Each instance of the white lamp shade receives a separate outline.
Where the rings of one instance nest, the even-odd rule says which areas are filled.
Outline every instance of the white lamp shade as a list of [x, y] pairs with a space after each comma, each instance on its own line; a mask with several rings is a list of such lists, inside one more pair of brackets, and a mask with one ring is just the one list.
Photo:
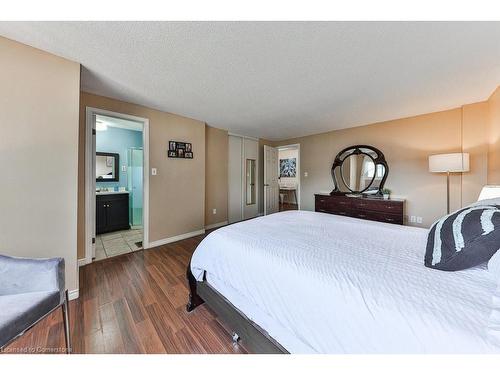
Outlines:
[[478, 201], [486, 199], [499, 198], [500, 198], [500, 186], [488, 185], [487, 185], [483, 187], [479, 196]]
[[433, 155], [429, 156], [429, 171], [432, 172], [444, 173], [445, 172], [465, 172], [469, 171], [469, 153], [451, 153], [449, 154], [443, 154]]

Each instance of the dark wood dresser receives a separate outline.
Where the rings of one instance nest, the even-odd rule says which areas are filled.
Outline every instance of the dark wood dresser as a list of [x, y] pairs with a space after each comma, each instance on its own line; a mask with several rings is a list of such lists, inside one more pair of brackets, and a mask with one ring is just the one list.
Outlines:
[[351, 197], [343, 195], [315, 194], [315, 211], [369, 220], [397, 224], [404, 224], [404, 200], [396, 199], [386, 199], [375, 197]]

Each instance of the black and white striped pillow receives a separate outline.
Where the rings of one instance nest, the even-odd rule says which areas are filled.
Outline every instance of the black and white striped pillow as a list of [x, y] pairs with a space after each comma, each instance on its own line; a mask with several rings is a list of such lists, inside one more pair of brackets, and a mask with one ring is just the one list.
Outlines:
[[446, 271], [457, 271], [473, 267], [488, 261], [500, 248], [500, 205], [480, 202], [473, 205], [466, 207], [440, 219], [432, 226], [428, 236], [425, 258], [425, 266]]

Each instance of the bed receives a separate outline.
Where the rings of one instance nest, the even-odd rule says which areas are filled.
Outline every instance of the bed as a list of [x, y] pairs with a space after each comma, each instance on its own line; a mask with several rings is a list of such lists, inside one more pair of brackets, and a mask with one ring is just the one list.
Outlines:
[[[437, 271], [424, 267], [423, 260], [427, 237], [427, 229], [374, 222], [322, 213], [303, 211], [287, 211], [227, 226], [210, 233], [200, 244], [193, 254], [188, 272], [192, 294], [187, 310], [192, 309], [210, 297], [212, 304], [231, 309], [270, 342], [277, 352], [302, 353], [500, 353], [499, 328], [490, 322], [491, 315], [498, 314], [492, 307], [492, 298], [495, 294], [497, 285], [484, 266], [456, 272]], [[201, 289], [205, 292], [202, 298], [198, 293]]]

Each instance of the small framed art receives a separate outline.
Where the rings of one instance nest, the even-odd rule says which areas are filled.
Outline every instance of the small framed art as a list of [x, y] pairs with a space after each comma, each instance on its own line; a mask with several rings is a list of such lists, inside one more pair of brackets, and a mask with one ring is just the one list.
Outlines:
[[187, 142], [173, 141], [169, 141], [169, 146], [167, 154], [169, 158], [178, 158], [193, 159], [193, 157], [192, 144]]

